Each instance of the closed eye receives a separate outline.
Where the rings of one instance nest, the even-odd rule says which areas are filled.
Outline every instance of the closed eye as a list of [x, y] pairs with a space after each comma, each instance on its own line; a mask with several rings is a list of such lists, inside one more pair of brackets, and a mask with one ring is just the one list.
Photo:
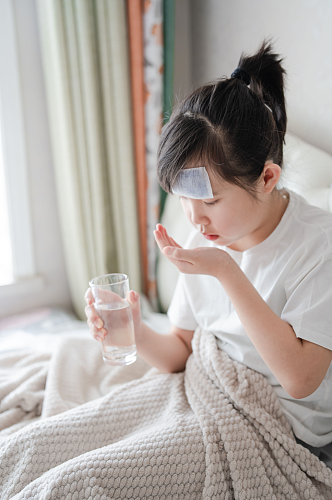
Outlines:
[[216, 200], [212, 202], [208, 203], [206, 202], [204, 202], [205, 205], [210, 206], [215, 205], [219, 200], [220, 202], [219, 198], [218, 200]]

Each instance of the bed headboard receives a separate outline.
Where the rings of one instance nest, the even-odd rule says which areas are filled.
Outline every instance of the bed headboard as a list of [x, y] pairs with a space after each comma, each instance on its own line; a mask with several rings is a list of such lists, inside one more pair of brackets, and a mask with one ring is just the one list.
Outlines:
[[[284, 165], [281, 178], [279, 182], [279, 187], [286, 187], [301, 195], [310, 203], [328, 211], [332, 212], [332, 156], [321, 150], [292, 135], [287, 134], [284, 150]], [[178, 195], [169, 195], [166, 200], [165, 207], [161, 222], [166, 228], [169, 233], [180, 245], [184, 245], [192, 228], [191, 224], [184, 215]], [[157, 268], [157, 288], [163, 312], [167, 312], [172, 297], [179, 271], [160, 253]]]

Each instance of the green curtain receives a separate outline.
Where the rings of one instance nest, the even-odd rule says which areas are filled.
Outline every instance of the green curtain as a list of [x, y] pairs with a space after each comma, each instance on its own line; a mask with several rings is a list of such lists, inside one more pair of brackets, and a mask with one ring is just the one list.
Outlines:
[[[173, 86], [174, 64], [175, 25], [175, 0], [163, 0], [163, 20], [164, 42], [164, 71], [163, 94], [163, 119], [164, 124], [167, 122], [171, 114], [173, 105]], [[165, 191], [160, 188], [160, 219], [162, 214], [167, 195]]]
[[92, 277], [111, 272], [122, 272], [128, 274], [131, 288], [141, 292], [141, 278], [131, 115], [130, 102], [130, 88], [125, 3], [121, 0], [37, 0], [38, 12], [50, 125], [59, 212], [68, 277], [74, 310], [81, 319], [85, 319], [84, 309], [85, 305], [84, 294]]

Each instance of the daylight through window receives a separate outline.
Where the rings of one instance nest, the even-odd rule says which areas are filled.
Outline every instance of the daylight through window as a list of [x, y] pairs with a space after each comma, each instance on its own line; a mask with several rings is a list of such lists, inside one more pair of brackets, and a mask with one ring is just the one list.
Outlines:
[[0, 130], [0, 285], [10, 283], [13, 278], [12, 255], [9, 224], [8, 211], [5, 176], [3, 161], [3, 152], [1, 138], [1, 128]]

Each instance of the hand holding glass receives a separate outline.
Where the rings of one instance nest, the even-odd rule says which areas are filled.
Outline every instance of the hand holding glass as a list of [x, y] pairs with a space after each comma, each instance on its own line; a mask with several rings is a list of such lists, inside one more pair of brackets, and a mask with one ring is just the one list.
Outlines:
[[129, 279], [127, 275], [118, 273], [114, 273], [93, 278], [89, 283], [95, 301], [94, 308], [103, 321], [107, 333], [102, 343], [103, 359], [105, 363], [112, 365], [127, 365], [136, 361], [137, 353], [135, 342], [134, 327], [131, 307], [130, 303], [126, 300], [129, 290]]

